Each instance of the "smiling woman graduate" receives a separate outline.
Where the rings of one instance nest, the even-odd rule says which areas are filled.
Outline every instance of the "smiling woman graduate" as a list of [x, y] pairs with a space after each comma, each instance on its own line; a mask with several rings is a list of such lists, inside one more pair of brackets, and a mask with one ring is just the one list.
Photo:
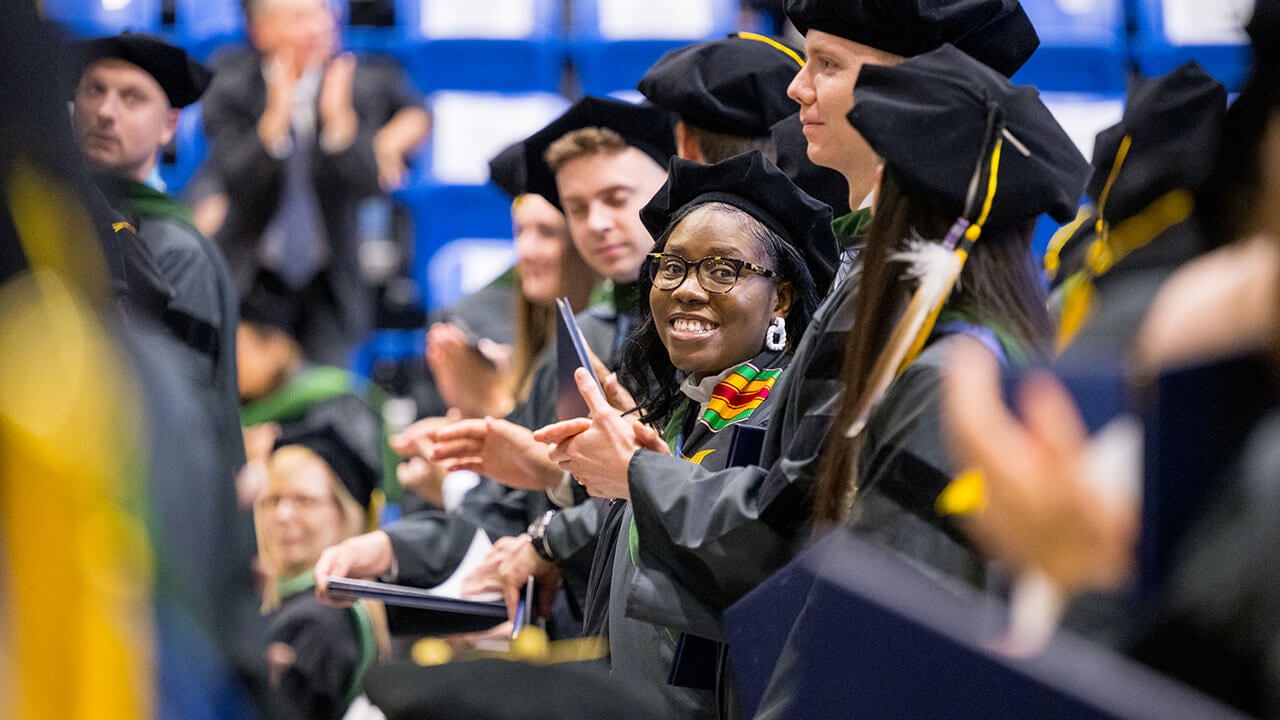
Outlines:
[[[640, 214], [657, 241], [641, 275], [648, 297], [641, 324], [624, 349], [621, 376], [635, 396], [642, 421], [661, 429], [662, 440], [673, 454], [714, 469], [726, 466], [737, 426], [759, 424], [769, 410], [768, 396], [819, 301], [818, 288], [827, 286], [834, 272], [836, 252], [828, 208], [796, 188], [784, 174], [755, 151], [709, 166], [673, 159], [669, 180]], [[653, 586], [635, 587], [640, 537], [627, 502], [627, 466], [635, 448], [612, 443], [601, 444], [608, 431], [575, 419], [541, 430], [559, 443], [551, 456], [569, 471], [611, 465], [606, 483], [593, 470], [581, 474], [591, 494], [614, 499], [604, 524], [592, 569], [585, 628], [608, 638], [613, 672], [665, 687], [679, 633], [627, 616], [632, 592], [654, 592]], [[713, 717], [716, 700], [708, 690], [671, 689], [688, 717]], [[608, 415], [594, 396], [593, 423], [624, 422], [616, 412]]]

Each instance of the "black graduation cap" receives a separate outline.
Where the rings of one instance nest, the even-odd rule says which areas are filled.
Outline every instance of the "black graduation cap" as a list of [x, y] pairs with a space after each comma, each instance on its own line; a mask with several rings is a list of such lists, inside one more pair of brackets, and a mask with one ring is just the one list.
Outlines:
[[510, 197], [514, 198], [526, 193], [526, 168], [524, 142], [510, 144], [489, 161], [490, 181]]
[[561, 207], [554, 174], [545, 161], [545, 153], [553, 143], [574, 130], [591, 127], [608, 128], [618, 133], [631, 146], [642, 151], [664, 168], [675, 153], [674, 130], [674, 117], [667, 111], [648, 104], [639, 105], [593, 96], [585, 96], [576, 102], [562, 115], [524, 141], [526, 172], [526, 192], [540, 194], [559, 208]]
[[703, 130], [742, 137], [765, 137], [775, 122], [797, 111], [797, 103], [787, 96], [787, 87], [803, 65], [802, 53], [771, 38], [752, 33], [737, 33], [726, 38], [699, 43], [667, 52], [646, 72], [636, 88], [654, 104], [673, 112], [686, 122]]
[[291, 445], [304, 446], [325, 460], [354, 499], [363, 507], [369, 507], [373, 491], [379, 487], [382, 473], [381, 449], [378, 444], [379, 430], [372, 414], [345, 411], [338, 417], [309, 418], [297, 427], [288, 428], [275, 444], [275, 448]]
[[1022, 66], [1039, 45], [1038, 35], [1018, 0], [786, 0], [786, 14], [802, 35], [812, 28], [904, 57], [914, 57], [949, 43], [1008, 77]]
[[976, 222], [984, 204], [995, 142], [1002, 139], [994, 198], [984, 226], [1007, 228], [1047, 212], [1061, 223], [1072, 219], [1089, 170], [1087, 162], [1041, 100], [1035, 87], [1012, 85], [1006, 78], [949, 44], [893, 67], [865, 65], [854, 90], [855, 103], [847, 118], [909, 189], [940, 200], [945, 211]]
[[[1094, 203], [1087, 207], [1090, 216], [1061, 229], [1049, 246], [1057, 264], [1051, 276], [1052, 289], [1084, 267], [1087, 249], [1096, 237], [1099, 202], [1105, 198], [1101, 216], [1112, 227], [1146, 209], [1156, 199], [1177, 188], [1196, 192], [1210, 174], [1226, 108], [1226, 88], [1192, 61], [1158, 78], [1137, 78], [1131, 83], [1122, 121], [1100, 132], [1095, 140], [1091, 175], [1085, 191]], [[1154, 247], [1142, 248], [1143, 268], [1150, 261], [1170, 265], [1176, 264], [1195, 251], [1182, 242], [1161, 250]]]
[[118, 58], [135, 64], [153, 76], [165, 92], [172, 107], [179, 108], [189, 105], [199, 99], [212, 78], [212, 71], [191, 57], [182, 49], [149, 35], [132, 33], [127, 31], [119, 35], [99, 38], [82, 42], [77, 46], [75, 74], [77, 78], [90, 64], [105, 58]]
[[257, 274], [252, 285], [246, 294], [241, 298], [239, 319], [244, 322], [274, 327], [296, 338], [297, 326], [301, 313], [297, 294], [276, 273], [262, 268]]
[[[1194, 191], [1205, 181], [1211, 169], [1226, 107], [1226, 88], [1192, 61], [1159, 78], [1135, 80], [1131, 86], [1121, 122], [1098, 133], [1093, 153], [1092, 172], [1085, 191], [1098, 205], [1103, 218], [1113, 225], [1141, 211], [1155, 199], [1176, 188]], [[1113, 171], [1116, 175], [1108, 187]]]
[[825, 294], [838, 265], [838, 250], [831, 226], [831, 211], [828, 206], [805, 193], [758, 151], [750, 151], [711, 165], [675, 158], [671, 160], [667, 182], [640, 212], [641, 220], [656, 239], [667, 229], [672, 217], [685, 207], [711, 202], [723, 202], [743, 210], [762, 222], [789, 243], [804, 258], [820, 294]]
[[850, 212], [848, 183], [844, 176], [834, 169], [814, 164], [809, 158], [807, 152], [807, 140], [803, 134], [803, 127], [797, 112], [773, 124], [770, 133], [776, 153], [776, 165], [798, 186], [811, 196], [829, 205], [835, 217], [839, 217]]

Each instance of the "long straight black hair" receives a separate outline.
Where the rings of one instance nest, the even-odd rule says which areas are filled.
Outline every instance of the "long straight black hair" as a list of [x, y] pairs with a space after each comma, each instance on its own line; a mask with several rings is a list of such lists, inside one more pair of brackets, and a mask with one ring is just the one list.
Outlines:
[[[678, 388], [684, 374], [674, 367], [657, 331], [648, 299], [652, 286], [646, 267], [641, 273], [639, 290], [642, 294], [640, 323], [623, 348], [619, 377], [636, 399], [641, 421], [661, 426], [671, 416], [682, 398]], [[654, 245], [654, 252], [662, 252], [675, 228], [684, 220], [697, 211], [726, 213], [736, 220], [741, 235], [761, 242], [780, 282], [789, 284], [793, 291], [793, 301], [785, 322], [787, 333], [787, 352], [791, 351], [799, 341], [820, 301], [814, 280], [803, 258], [794, 247], [766, 225], [745, 211], [724, 202], [711, 202], [683, 208], [674, 216]]]
[[[820, 473], [814, 508], [815, 527], [842, 521], [855, 496], [860, 437], [851, 442], [843, 436], [854, 420], [875, 363], [916, 287], [916, 281], [905, 278], [903, 264], [889, 261], [890, 254], [905, 250], [911, 238], [942, 239], [955, 220], [928, 197], [906, 194], [891, 168], [886, 166], [879, 194], [879, 206], [868, 231], [860, 284], [855, 301], [855, 321], [848, 339], [842, 373], [844, 393], [840, 410], [828, 434], [826, 459]], [[1051, 350], [1051, 328], [1043, 283], [1031, 259], [1030, 246], [1035, 217], [1010, 228], [987, 228], [973, 249], [948, 300], [947, 307], [961, 310], [1006, 332], [1031, 356], [1048, 357]]]

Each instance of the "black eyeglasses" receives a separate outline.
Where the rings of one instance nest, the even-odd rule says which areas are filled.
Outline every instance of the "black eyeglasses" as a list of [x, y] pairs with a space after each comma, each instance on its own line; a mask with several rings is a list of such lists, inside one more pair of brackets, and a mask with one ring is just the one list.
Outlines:
[[724, 294], [732, 290], [744, 270], [769, 278], [777, 277], [777, 272], [737, 258], [719, 257], [705, 257], [695, 262], [686, 260], [678, 255], [659, 253], [651, 253], [646, 256], [647, 275], [654, 286], [661, 290], [674, 290], [684, 282], [691, 267], [696, 267], [696, 276], [703, 289], [709, 293]]

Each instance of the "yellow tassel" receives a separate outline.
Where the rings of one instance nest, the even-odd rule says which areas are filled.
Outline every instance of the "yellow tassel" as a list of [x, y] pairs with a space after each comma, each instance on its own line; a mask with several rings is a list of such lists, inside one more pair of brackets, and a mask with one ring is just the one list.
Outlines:
[[935, 509], [938, 514], [958, 516], [974, 514], [985, 509], [987, 504], [985, 489], [985, 477], [979, 469], [970, 468], [957, 475], [944, 489], [935, 500]]

